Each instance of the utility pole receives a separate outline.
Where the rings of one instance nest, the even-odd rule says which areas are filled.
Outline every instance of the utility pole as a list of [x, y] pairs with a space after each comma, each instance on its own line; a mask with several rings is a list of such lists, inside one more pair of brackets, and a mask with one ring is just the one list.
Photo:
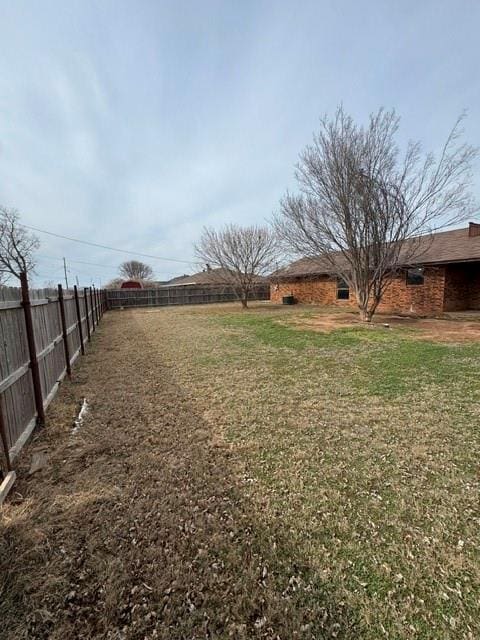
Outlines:
[[76, 283], [78, 289], [79, 287], [79, 283], [78, 274], [76, 277]]
[[66, 261], [65, 257], [63, 257], [64, 273], [66, 290], [68, 291], [68, 283], [67, 272]]

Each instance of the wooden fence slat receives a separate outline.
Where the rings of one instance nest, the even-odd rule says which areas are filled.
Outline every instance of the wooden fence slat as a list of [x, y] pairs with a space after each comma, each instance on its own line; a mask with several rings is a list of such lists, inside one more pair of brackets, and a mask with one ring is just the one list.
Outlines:
[[0, 394], [4, 392], [8, 388], [16, 382], [20, 378], [28, 372], [29, 368], [29, 363], [26, 363], [19, 368], [15, 371], [11, 373], [8, 377], [3, 379], [0, 383]]
[[[106, 290], [105, 294], [107, 299], [108, 308], [133, 307], [140, 306], [165, 306], [174, 305], [205, 304], [232, 301], [238, 301], [238, 296], [233, 287], [226, 285], [191, 285], [167, 287], [152, 289], [128, 289]], [[254, 287], [249, 296], [249, 300], [270, 300], [269, 284], [261, 284]]]
[[71, 372], [71, 368], [77, 357], [84, 352], [84, 327], [93, 328], [100, 320], [102, 315], [99, 302], [104, 298], [104, 290], [94, 290], [89, 305], [87, 289], [84, 290], [85, 315], [82, 315], [81, 297], [76, 288], [71, 293], [59, 286], [57, 290], [47, 289], [29, 290], [27, 278], [23, 273], [20, 289], [0, 289], [0, 477], [11, 468], [11, 464], [29, 438], [36, 425], [45, 422], [45, 410], [51, 401], [65, 376]]

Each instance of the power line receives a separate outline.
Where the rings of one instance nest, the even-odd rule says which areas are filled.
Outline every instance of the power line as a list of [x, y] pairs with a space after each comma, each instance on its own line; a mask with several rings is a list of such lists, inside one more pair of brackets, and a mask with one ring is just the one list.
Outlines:
[[164, 261], [168, 261], [186, 264], [194, 264], [194, 261], [186, 261], [177, 259], [161, 257], [117, 248], [99, 244], [66, 236], [27, 225], [21, 224], [25, 228], [59, 238], [95, 247], [133, 255], [135, 255], [152, 259]]
[[[67, 261], [68, 264], [72, 263], [103, 268], [104, 269], [110, 269], [116, 272], [120, 266], [116, 265], [109, 265], [96, 263], [85, 261], [77, 260], [68, 258]], [[47, 261], [55, 264], [51, 261], [55, 261], [64, 262], [62, 257], [49, 256], [42, 254], [36, 254], [36, 258], [42, 261]], [[156, 274], [169, 275], [177, 273], [176, 271], [163, 271], [157, 272], [156, 270]], [[79, 270], [75, 268], [76, 272]]]
[[[68, 258], [68, 263], [73, 263], [104, 268], [108, 268], [117, 270], [119, 265], [109, 265], [90, 262], [77, 260]], [[48, 256], [40, 254], [36, 254], [36, 257], [41, 258], [39, 259], [45, 260], [43, 259], [50, 260], [63, 261], [63, 258], [60, 257]]]
[[[48, 269], [53, 271], [58, 269], [57, 273], [60, 273], [61, 266], [59, 263], [58, 265], [49, 259], [45, 260], [46, 259], [38, 257], [41, 259], [39, 261], [40, 269]], [[73, 265], [70, 267], [67, 259], [67, 267], [68, 273], [73, 273], [90, 274], [93, 272], [98, 272], [99, 269], [94, 270], [92, 269], [87, 270], [79, 269]]]

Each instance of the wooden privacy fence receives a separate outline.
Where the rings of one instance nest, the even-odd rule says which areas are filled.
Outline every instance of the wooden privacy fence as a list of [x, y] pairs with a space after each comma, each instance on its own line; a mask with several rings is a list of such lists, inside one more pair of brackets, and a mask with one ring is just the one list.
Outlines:
[[[187, 285], [183, 286], [164, 287], [148, 289], [123, 289], [107, 290], [106, 293], [109, 309], [125, 307], [181, 305], [217, 303], [238, 300], [238, 296], [232, 287], [227, 285]], [[249, 296], [249, 300], [270, 300], [270, 289], [268, 284], [260, 284], [253, 288]]]
[[106, 308], [105, 292], [91, 287], [64, 292], [60, 284], [57, 289], [29, 290], [26, 275], [22, 275], [21, 289], [7, 288], [0, 289], [0, 428], [1, 444], [0, 449], [3, 453], [0, 475], [5, 471], [10, 471], [12, 462], [28, 438], [37, 423], [43, 424], [45, 420], [45, 409], [51, 401], [64, 377], [71, 374], [71, 368], [80, 353], [85, 353], [85, 343], [90, 340]]

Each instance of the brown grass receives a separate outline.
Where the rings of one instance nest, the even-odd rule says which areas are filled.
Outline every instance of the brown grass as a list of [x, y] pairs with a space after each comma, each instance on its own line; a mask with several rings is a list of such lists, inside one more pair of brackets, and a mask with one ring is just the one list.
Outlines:
[[[251, 486], [240, 458], [202, 414], [197, 397], [177, 379], [172, 356], [173, 341], [163, 332], [172, 330], [167, 314], [149, 316], [140, 311], [108, 314], [94, 338], [93, 347], [75, 371], [74, 381], [65, 383], [48, 413], [48, 425], [25, 450], [19, 465], [20, 479], [2, 513], [0, 548], [2, 584], [0, 590], [0, 638], [66, 640], [72, 638], [275, 638], [274, 629], [282, 628], [284, 638], [302, 637], [313, 619], [325, 617], [326, 629], [347, 614], [341, 605], [322, 593], [314, 606], [302, 606], [302, 593], [296, 585], [302, 579], [309, 585], [309, 569], [301, 557], [288, 550], [288, 534], [258, 510], [250, 498]], [[30, 477], [27, 473], [33, 452], [46, 446], [49, 452], [48, 466]], [[91, 408], [85, 424], [75, 436], [70, 433], [83, 396], [87, 398]], [[162, 352], [168, 342], [169, 354]]]
[[[231, 305], [132, 311], [107, 314], [89, 352], [50, 408], [47, 427], [25, 451], [20, 463], [20, 480], [2, 512], [0, 614], [2, 639], [135, 639], [266, 638], [421, 639], [476, 638], [480, 633], [477, 616], [480, 591], [478, 524], [479, 391], [475, 379], [479, 345], [435, 344], [412, 342], [414, 332], [349, 329], [318, 334], [301, 328], [322, 315], [317, 308], [280, 309], [260, 304], [244, 314]], [[90, 402], [90, 413], [83, 428], [73, 437], [70, 431], [83, 396]], [[27, 473], [34, 450], [47, 447], [48, 466], [29, 477]]]

